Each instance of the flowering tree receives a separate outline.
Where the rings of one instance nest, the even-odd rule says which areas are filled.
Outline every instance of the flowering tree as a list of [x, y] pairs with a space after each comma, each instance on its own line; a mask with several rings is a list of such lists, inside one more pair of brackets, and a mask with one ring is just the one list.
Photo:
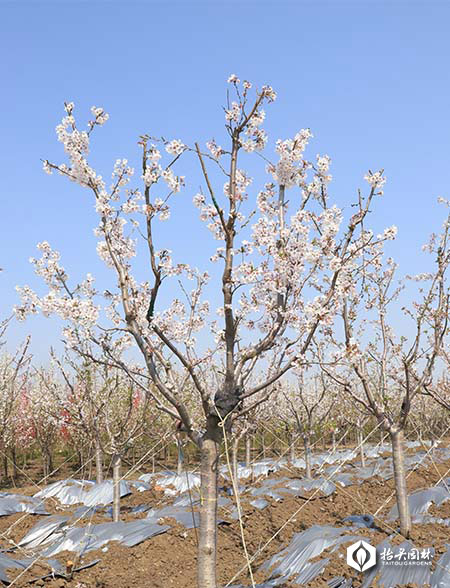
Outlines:
[[323, 375], [319, 374], [307, 379], [307, 374], [302, 374], [296, 387], [291, 386], [284, 391], [285, 409], [295, 423], [298, 433], [303, 438], [304, 450], [305, 472], [306, 478], [310, 479], [312, 477], [311, 468], [311, 437], [315, 428], [320, 428], [323, 423], [328, 417], [333, 408], [336, 397], [336, 392], [333, 385], [326, 381]]
[[[91, 442], [95, 449], [97, 483], [103, 482], [103, 453], [111, 457], [113, 472], [113, 520], [118, 521], [120, 517], [120, 478], [122, 458], [133, 445], [144, 429], [148, 405], [148, 399], [122, 369], [109, 366], [108, 361], [101, 365], [98, 357], [97, 362], [88, 360], [89, 353], [85, 345], [85, 357], [81, 366], [65, 357], [72, 369], [71, 375], [63, 363], [56, 360], [64, 379], [65, 385], [62, 390], [56, 379], [47, 380], [47, 389], [56, 401], [60, 414], [64, 416], [64, 421], [67, 426], [85, 434], [85, 438]], [[138, 367], [130, 364], [129, 368], [138, 374]]]
[[55, 403], [55, 398], [48, 394], [48, 381], [54, 382], [55, 374], [53, 370], [42, 368], [34, 372], [32, 377], [28, 378], [26, 382], [26, 387], [21, 398], [20, 410], [21, 412], [21, 420], [26, 431], [28, 428], [28, 437], [34, 439], [38, 445], [43, 459], [43, 475], [45, 479], [50, 476], [54, 468], [53, 455], [54, 448], [60, 437], [61, 425], [61, 416]]
[[4, 472], [6, 478], [8, 475], [8, 457], [6, 452], [11, 448], [13, 457], [14, 471], [16, 468], [15, 445], [16, 441], [16, 431], [21, 426], [18, 408], [27, 380], [27, 372], [30, 360], [28, 350], [30, 339], [28, 338], [22, 346], [17, 350], [15, 354], [4, 353], [0, 358], [0, 446], [3, 454]]
[[[302, 129], [292, 139], [276, 141], [277, 161], [266, 166], [268, 177], [256, 191], [250, 191], [253, 180], [239, 162], [252, 155], [257, 165], [268, 138], [262, 127], [265, 117], [264, 105], [275, 101], [276, 93], [267, 85], [252, 94], [251, 84], [232, 75], [228, 80], [234, 97], [225, 108], [227, 148], [210, 141], [205, 152], [196, 144], [190, 147], [179, 140], [153, 142], [147, 134], [140, 138], [142, 188], [130, 185], [134, 172], [125, 159], [116, 160], [110, 187], [87, 161], [92, 132], [109, 118], [102, 108], [94, 108], [86, 130], [78, 129], [72, 103], [65, 104], [66, 116], [57, 128], [58, 140], [62, 143], [69, 162], [58, 165], [45, 160], [44, 169], [49, 173], [55, 171], [92, 192], [99, 217], [97, 253], [116, 276], [109, 289], [102, 294], [96, 291], [92, 275], [72, 286], [58, 255], [47, 242], [40, 243], [41, 258], [32, 262], [48, 287], [48, 294], [40, 296], [28, 287], [19, 288], [23, 303], [15, 311], [19, 318], [40, 311], [46, 315], [57, 314], [68, 322], [64, 332], [67, 343], [76, 349], [82, 339], [90, 339], [107, 355], [110, 364], [122, 369], [133, 380], [139, 379], [153, 405], [177, 420], [201, 452], [201, 503], [197, 584], [202, 588], [215, 587], [216, 535], [219, 448], [223, 429], [231, 427], [232, 415], [240, 412], [244, 399], [249, 412], [252, 398], [260, 391], [268, 399], [274, 383], [293, 366], [301, 364], [319, 326], [330, 328], [342, 301], [352, 292], [369, 238], [361, 228], [373, 197], [381, 191], [384, 180], [381, 172], [367, 174], [370, 190], [366, 203], [342, 230], [342, 211], [328, 202], [329, 157], [319, 155], [314, 163], [303, 158], [311, 133]], [[172, 201], [185, 184], [185, 178], [174, 171], [185, 157], [197, 158], [204, 180], [205, 190], [194, 196], [194, 203], [200, 210], [200, 217], [219, 244], [210, 261], [222, 263], [221, 277], [210, 285], [210, 273], [173, 260], [169, 244], [156, 242], [155, 225], [169, 218]], [[203, 412], [202, 428], [196, 428], [179, 388], [179, 376], [189, 378]], [[140, 350], [146, 369], [146, 386], [122, 357], [122, 350], [133, 344]], [[204, 295], [207, 284], [222, 300], [217, 319]], [[138, 281], [134, 258], [143, 255], [150, 269], [146, 281]], [[200, 331], [204, 339], [212, 333], [210, 345], [196, 344]], [[286, 191], [293, 188], [292, 200], [286, 201]], [[164, 163], [161, 147], [169, 157]], [[173, 293], [179, 283], [180, 296]], [[213, 367], [217, 378], [209, 378]]]
[[436, 366], [443, 353], [448, 335], [448, 319], [450, 292], [447, 280], [450, 261], [449, 235], [450, 223], [447, 216], [441, 236], [433, 235], [424, 249], [435, 256], [435, 266], [433, 271], [412, 278], [421, 284], [417, 299], [410, 308], [406, 305], [402, 308], [407, 317], [412, 320], [413, 337], [398, 336], [389, 322], [390, 311], [397, 302], [402, 289], [395, 277], [397, 266], [390, 257], [383, 264], [381, 244], [377, 246], [379, 253], [364, 268], [364, 287], [360, 295], [349, 297], [343, 303], [342, 309], [343, 341], [338, 341], [330, 333], [319, 356], [323, 369], [368, 413], [374, 416], [383, 430], [390, 434], [393, 454], [394, 474], [401, 533], [408, 538], [411, 528], [411, 522], [408, 504], [403, 452], [404, 431], [416, 397], [421, 394], [439, 397], [439, 380], [436, 375]]

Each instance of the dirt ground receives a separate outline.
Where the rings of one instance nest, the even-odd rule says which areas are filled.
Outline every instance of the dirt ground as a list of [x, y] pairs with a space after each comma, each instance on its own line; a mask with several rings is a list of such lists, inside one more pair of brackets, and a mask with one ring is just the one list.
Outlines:
[[[74, 574], [71, 582], [63, 579], [35, 580], [49, 571], [37, 564], [19, 578], [17, 569], [9, 572], [11, 578], [17, 578], [12, 585], [18, 587], [33, 586], [86, 588], [196, 588], [196, 532], [175, 524], [169, 531], [130, 548], [111, 542], [103, 549], [87, 553], [80, 561], [72, 553], [64, 552], [55, 557], [62, 562], [73, 561], [75, 568], [99, 559], [95, 566]], [[256, 556], [252, 564], [255, 582], [261, 582], [268, 578], [268, 573], [260, 570], [261, 565], [288, 544], [293, 535], [314, 525], [346, 526], [341, 520], [351, 514], [375, 513], [381, 507], [380, 514], [376, 519], [377, 531], [362, 529], [357, 533], [369, 537], [372, 544], [380, 543], [396, 530], [397, 522], [388, 524], [383, 517], [394, 504], [393, 480], [384, 481], [376, 477], [357, 485], [344, 488], [338, 486], [336, 492], [327, 498], [317, 493], [311, 500], [290, 496], [279, 502], [273, 502], [262, 511], [250, 505], [246, 496], [242, 497], [244, 535], [248, 553]], [[252, 586], [243, 552], [243, 544], [238, 521], [231, 519], [226, 509], [219, 509], [219, 515], [226, 523], [218, 527], [218, 579], [221, 586], [240, 583]], [[0, 548], [10, 549], [42, 518], [24, 513], [0, 517]], [[437, 524], [416, 524], [411, 539], [416, 547], [435, 547], [435, 562], [445, 550], [445, 544], [450, 538], [449, 527]], [[315, 588], [326, 587], [328, 580], [336, 576], [353, 577], [355, 587], [360, 587], [359, 574], [345, 564], [343, 545], [333, 553], [323, 552], [319, 558], [330, 557], [331, 561], [323, 575], [307, 585]], [[428, 488], [449, 474], [450, 462], [417, 469], [408, 476], [408, 492], [418, 489]], [[155, 489], [144, 492], [136, 492], [122, 499], [122, 520], [134, 520], [147, 516], [130, 514], [131, 507], [142, 504], [158, 507], [167, 502], [162, 493]], [[438, 507], [432, 506], [428, 513], [443, 518], [450, 518], [450, 501]], [[48, 511], [54, 514], [61, 514], [75, 510], [61, 507], [56, 500], [52, 499], [45, 502]], [[284, 469], [269, 477], [301, 477], [302, 470]], [[29, 495], [37, 491], [34, 486], [26, 486], [13, 491]], [[105, 517], [95, 514], [91, 522], [105, 522]], [[25, 556], [19, 549], [12, 557], [20, 558]], [[401, 543], [404, 539], [398, 535], [393, 542]], [[297, 586], [293, 582], [282, 586]]]

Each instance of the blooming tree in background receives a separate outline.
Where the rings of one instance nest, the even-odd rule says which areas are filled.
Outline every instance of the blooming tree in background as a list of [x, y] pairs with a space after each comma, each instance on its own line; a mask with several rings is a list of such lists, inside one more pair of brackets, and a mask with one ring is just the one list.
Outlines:
[[[276, 159], [261, 170], [262, 179], [255, 181], [243, 167], [244, 161], [253, 156], [256, 165], [265, 161], [260, 155], [269, 140], [263, 128], [265, 109], [277, 96], [269, 85], [253, 92], [251, 84], [232, 75], [228, 81], [232, 89], [225, 110], [227, 139], [224, 147], [211, 140], [204, 151], [198, 144], [188, 146], [178, 139], [158, 142], [144, 134], [139, 141], [141, 156], [139, 180], [126, 159], [116, 160], [110, 184], [89, 164], [88, 157], [93, 131], [109, 119], [103, 109], [94, 107], [86, 129], [81, 131], [75, 119], [73, 102], [65, 105], [66, 115], [56, 131], [67, 157], [67, 163], [55, 164], [45, 160], [44, 169], [49, 173], [55, 171], [92, 192], [99, 221], [95, 232], [98, 239], [97, 252], [114, 276], [107, 291], [97, 292], [93, 275], [73, 285], [60, 260], [60, 255], [45, 241], [38, 245], [42, 257], [32, 260], [38, 275], [44, 279], [49, 291], [41, 296], [28, 287], [18, 288], [23, 302], [15, 310], [19, 319], [40, 311], [47, 316], [55, 313], [67, 322], [64, 333], [67, 344], [82, 353], [82, 342], [88, 339], [98, 347], [99, 358], [107, 357], [109, 365], [123, 370], [129, 379], [142, 381], [142, 374], [124, 359], [123, 351], [133, 345], [140, 351], [146, 371], [146, 395], [153, 405], [181, 423], [184, 430], [201, 451], [201, 505], [198, 562], [198, 587], [215, 588], [218, 462], [223, 430], [229, 430], [235, 415], [269, 398], [274, 384], [292, 367], [304, 364], [309, 346], [321, 329], [331, 329], [336, 315], [346, 298], [355, 295], [360, 269], [374, 253], [374, 244], [391, 237], [389, 231], [378, 239], [362, 226], [374, 197], [382, 193], [384, 179], [381, 172], [368, 173], [369, 193], [365, 199], [360, 198], [358, 211], [344, 224], [342, 211], [328, 200], [330, 158], [321, 155], [311, 162], [303, 156], [312, 132], [304, 128], [292, 138], [275, 142]], [[182, 162], [190, 157], [199, 162], [205, 188], [192, 198], [202, 221], [219, 246], [212, 253], [210, 262], [220, 264], [220, 277], [216, 281], [205, 268], [209, 260], [199, 260], [200, 269], [175, 259], [170, 240], [158, 242], [156, 226], [169, 218], [172, 204], [187, 182], [178, 170]], [[188, 377], [203, 414], [201, 428], [196, 426], [178, 383]], [[216, 313], [204, 296], [207, 288], [222, 300]], [[136, 259], [145, 261], [149, 270], [144, 280], [139, 279]]]
[[320, 348], [319, 359], [324, 371], [369, 414], [374, 415], [380, 426], [390, 435], [393, 453], [394, 473], [401, 533], [408, 538], [411, 528], [411, 522], [408, 504], [403, 452], [403, 438], [409, 415], [413, 409], [415, 399], [422, 394], [438, 398], [440, 394], [439, 362], [448, 344], [448, 319], [450, 296], [448, 277], [450, 258], [449, 236], [450, 219], [447, 215], [441, 235], [433, 235], [424, 249], [434, 256], [434, 268], [429, 272], [411, 278], [419, 283], [418, 297], [410, 307], [405, 305], [401, 308], [413, 324], [413, 336], [409, 338], [396, 333], [389, 321], [392, 310], [398, 302], [403, 287], [396, 279], [397, 266], [391, 258], [383, 261], [381, 243], [378, 256], [374, 256], [364, 267], [362, 290], [343, 301], [342, 310], [343, 339], [337, 338], [330, 332]]
[[326, 421], [335, 405], [336, 397], [336, 389], [331, 382], [326, 379], [323, 374], [316, 374], [309, 377], [307, 372], [299, 375], [297, 386], [286, 386], [283, 392], [283, 405], [285, 413], [295, 424], [298, 434], [302, 437], [304, 448], [305, 474], [308, 479], [312, 478], [311, 467], [311, 438], [314, 432], [318, 428], [322, 428], [323, 423]]
[[[64, 363], [54, 358], [63, 377], [63, 386], [56, 378], [46, 379], [46, 387], [50, 397], [56, 404], [58, 413], [64, 416], [64, 423], [70, 429], [74, 429], [83, 434], [95, 449], [97, 483], [103, 482], [103, 455], [110, 455], [113, 472], [113, 519], [118, 522], [120, 515], [120, 479], [122, 458], [135, 443], [145, 428], [148, 405], [148, 397], [135, 384], [124, 371], [116, 367], [110, 367], [106, 362], [102, 364], [88, 359], [87, 345], [85, 355], [82, 362], [78, 364], [66, 355]], [[129, 368], [137, 375], [140, 369], [130, 364]], [[71, 366], [71, 373], [66, 367]]]
[[13, 354], [5, 353], [0, 356], [0, 446], [3, 457], [4, 473], [6, 478], [8, 475], [8, 464], [9, 458], [6, 451], [11, 450], [14, 470], [16, 470], [15, 450], [16, 442], [16, 434], [21, 425], [18, 412], [18, 405], [24, 392], [28, 378], [27, 373], [31, 357], [28, 353], [30, 339], [28, 338], [22, 346]]
[[54, 461], [53, 456], [55, 446], [60, 436], [62, 420], [58, 405], [54, 396], [48, 393], [49, 385], [61, 387], [61, 383], [57, 385], [54, 370], [41, 368], [26, 380], [26, 384], [19, 408], [20, 412], [20, 421], [25, 434], [28, 430], [27, 437], [33, 439], [39, 447], [43, 460], [43, 473], [44, 479], [48, 478], [54, 470]]

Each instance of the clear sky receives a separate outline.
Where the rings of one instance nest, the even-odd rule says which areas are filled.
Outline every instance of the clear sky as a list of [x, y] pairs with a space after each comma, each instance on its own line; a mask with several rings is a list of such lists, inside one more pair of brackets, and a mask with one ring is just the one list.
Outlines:
[[[267, 129], [272, 139], [289, 137], [301, 128], [310, 127], [314, 135], [307, 156], [326, 153], [332, 157], [332, 199], [342, 204], [351, 202], [367, 170], [384, 168], [388, 180], [383, 198], [372, 215], [375, 228], [396, 224], [400, 234], [390, 250], [406, 274], [423, 268], [424, 260], [420, 250], [429, 232], [439, 229], [445, 210], [435, 202], [438, 195], [449, 197], [450, 153], [450, 2], [296, 1], [113, 2], [27, 1], [0, 2], [1, 91], [0, 95], [1, 139], [1, 201], [0, 262], [1, 316], [6, 316], [18, 299], [15, 284], [28, 284], [43, 292], [28, 260], [39, 241], [46, 240], [63, 254], [63, 265], [76, 278], [90, 271], [107, 281], [107, 272], [96, 258], [92, 229], [96, 221], [89, 193], [57, 176], [47, 176], [42, 170], [41, 158], [63, 162], [62, 149], [53, 131], [63, 115], [63, 100], [75, 102], [76, 112], [85, 121], [91, 105], [104, 106], [111, 118], [99, 132], [93, 149], [97, 163], [107, 178], [116, 158], [123, 157], [138, 165], [137, 137], [144, 132], [190, 142], [221, 136], [227, 76], [232, 72], [257, 84], [270, 83], [278, 93], [277, 101], [268, 111]], [[8, 337], [11, 348], [29, 332], [33, 333], [33, 351], [43, 360], [50, 345], [60, 338], [57, 321], [40, 318], [11, 326]], [[203, 248], [191, 212], [179, 212], [174, 221], [181, 228], [171, 249], [181, 246], [193, 261]], [[195, 186], [184, 195], [186, 208], [197, 190]]]

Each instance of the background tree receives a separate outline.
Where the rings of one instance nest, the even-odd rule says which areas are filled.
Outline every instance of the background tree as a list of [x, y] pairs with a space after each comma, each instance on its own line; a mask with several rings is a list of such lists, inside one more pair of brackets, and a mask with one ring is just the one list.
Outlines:
[[[364, 279], [362, 292], [345, 301], [342, 308], [342, 320], [344, 335], [343, 343], [338, 343], [330, 333], [327, 342], [330, 349], [334, 346], [335, 361], [334, 369], [330, 369], [323, 353], [321, 357], [323, 369], [369, 414], [375, 416], [379, 424], [390, 436], [392, 448], [395, 483], [401, 533], [406, 537], [410, 535], [411, 521], [408, 504], [403, 449], [404, 434], [413, 403], [420, 394], [428, 394], [437, 389], [439, 380], [436, 374], [436, 367], [448, 336], [449, 287], [447, 282], [450, 253], [448, 241], [449, 221], [448, 216], [440, 236], [433, 235], [426, 248], [435, 258], [434, 271], [413, 278], [420, 283], [419, 298], [409, 307], [405, 305], [403, 311], [413, 324], [413, 337], [398, 336], [389, 321], [390, 310], [394, 309], [402, 288], [395, 280], [396, 265], [390, 257], [383, 265], [381, 243], [374, 248], [380, 252], [364, 267]], [[326, 357], [332, 357], [329, 350]]]
[[[0, 444], [3, 460], [4, 477], [8, 478], [8, 450], [12, 450], [12, 455], [14, 466], [14, 475], [16, 474], [15, 439], [15, 432], [17, 428], [17, 406], [26, 385], [28, 377], [27, 373], [31, 357], [28, 353], [30, 339], [28, 338], [22, 346], [17, 350], [15, 354], [3, 353], [0, 357]], [[3, 329], [0, 334], [4, 335], [6, 324], [3, 322]]]
[[308, 378], [308, 373], [304, 372], [299, 377], [297, 384], [294, 386], [286, 387], [283, 394], [285, 399], [287, 409], [295, 423], [299, 434], [303, 441], [304, 449], [305, 475], [307, 479], [312, 479], [311, 460], [311, 440], [314, 433], [317, 429], [321, 429], [323, 424], [329, 416], [333, 408], [336, 399], [335, 386], [326, 380], [325, 376], [321, 374], [312, 374]]

